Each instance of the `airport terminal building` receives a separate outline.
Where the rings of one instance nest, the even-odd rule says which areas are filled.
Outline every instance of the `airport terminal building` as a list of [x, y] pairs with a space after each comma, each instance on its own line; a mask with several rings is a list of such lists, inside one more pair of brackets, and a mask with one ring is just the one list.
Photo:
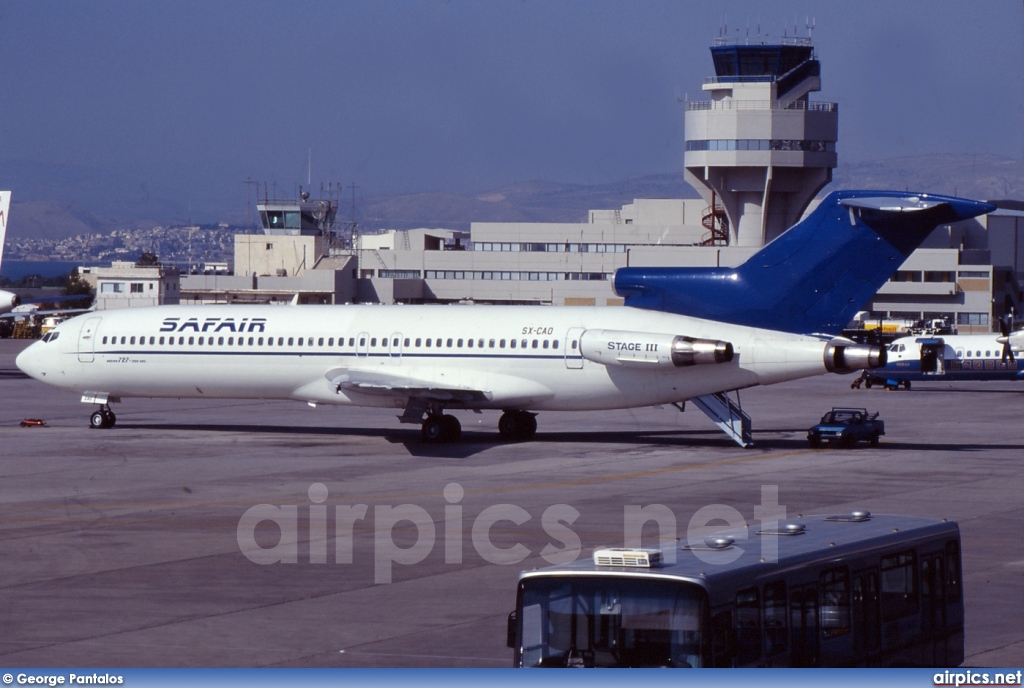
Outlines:
[[[820, 66], [809, 38], [793, 38], [768, 44], [718, 40], [711, 49], [715, 73], [701, 86], [708, 99], [686, 102], [684, 167], [687, 181], [701, 194], [701, 199], [638, 199], [617, 209], [595, 209], [580, 223], [523, 223], [473, 222], [469, 233], [442, 228], [388, 231], [340, 238], [332, 229], [337, 201], [264, 200], [258, 204], [264, 234], [236, 236], [233, 275], [183, 275], [181, 303], [281, 302], [326, 303], [473, 303], [617, 306], [623, 302], [612, 290], [613, 272], [625, 266], [731, 266], [740, 264], [802, 217], [831, 178], [837, 162], [838, 105], [809, 98], [821, 88]], [[921, 249], [915, 252], [869, 304], [870, 317], [912, 320], [948, 319], [962, 333], [991, 331], [1003, 313], [1022, 311], [1021, 278], [1024, 274], [1024, 212], [1004, 208], [985, 217], [937, 229]]]

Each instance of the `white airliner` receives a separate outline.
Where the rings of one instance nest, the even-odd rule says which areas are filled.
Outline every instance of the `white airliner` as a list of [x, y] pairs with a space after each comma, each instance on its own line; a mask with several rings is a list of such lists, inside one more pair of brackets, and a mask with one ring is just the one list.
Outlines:
[[[0, 191], [0, 266], [2, 266], [2, 262], [4, 250], [11, 197], [11, 191]], [[20, 304], [20, 299], [16, 294], [4, 290], [0, 290], [0, 314], [9, 312]]]
[[[460, 423], [445, 409], [503, 410], [497, 429], [504, 439], [529, 439], [536, 431], [535, 412], [550, 410], [606, 410], [692, 401], [728, 431], [737, 418], [727, 391], [835, 372], [884, 366], [885, 349], [834, 337], [936, 226], [992, 211], [991, 204], [947, 197], [889, 192], [847, 191], [830, 194], [813, 213], [736, 268], [623, 268], [615, 274], [614, 288], [625, 300], [625, 307], [411, 306], [164, 306], [96, 312], [67, 320], [19, 355], [16, 365], [37, 380], [81, 394], [83, 402], [100, 405], [91, 418], [92, 427], [111, 427], [116, 419], [108, 404], [132, 397], [277, 399], [402, 409], [401, 421], [420, 424], [426, 441], [454, 441], [461, 433]], [[730, 434], [741, 444], [750, 445], [749, 425]]]

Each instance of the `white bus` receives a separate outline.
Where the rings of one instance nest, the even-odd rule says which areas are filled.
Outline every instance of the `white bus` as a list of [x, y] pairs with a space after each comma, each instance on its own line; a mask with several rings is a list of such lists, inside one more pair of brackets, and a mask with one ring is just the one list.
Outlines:
[[[598, 549], [593, 559], [521, 573], [514, 612], [509, 615], [508, 638], [516, 667], [855, 667], [956, 666], [963, 662], [964, 622], [959, 531], [957, 523], [916, 517], [854, 512], [846, 515], [800, 517], [771, 532], [751, 528], [720, 532], [693, 546], [674, 543], [676, 563], [664, 563], [666, 549]], [[776, 540], [778, 557], [765, 556], [762, 547], [767, 536]]]

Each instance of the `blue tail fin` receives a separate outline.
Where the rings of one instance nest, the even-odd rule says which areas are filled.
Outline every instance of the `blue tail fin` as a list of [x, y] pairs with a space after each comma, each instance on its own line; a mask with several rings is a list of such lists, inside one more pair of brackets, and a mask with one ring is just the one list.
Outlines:
[[616, 271], [614, 289], [630, 306], [801, 334], [837, 334], [937, 226], [974, 217], [996, 209], [992, 204], [944, 196], [878, 191], [843, 191], [830, 193], [807, 218], [795, 225], [736, 268], [626, 268]]

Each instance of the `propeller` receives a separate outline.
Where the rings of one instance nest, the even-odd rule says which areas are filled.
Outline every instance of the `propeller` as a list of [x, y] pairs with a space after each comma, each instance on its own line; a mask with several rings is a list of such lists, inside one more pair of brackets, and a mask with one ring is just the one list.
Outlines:
[[1013, 331], [1013, 316], [1012, 312], [1005, 315], [1000, 321], [1000, 330], [1001, 336], [996, 340], [1003, 345], [1002, 354], [1002, 362], [1010, 361], [1015, 363], [1015, 359], [1010, 342], [1010, 337]]

